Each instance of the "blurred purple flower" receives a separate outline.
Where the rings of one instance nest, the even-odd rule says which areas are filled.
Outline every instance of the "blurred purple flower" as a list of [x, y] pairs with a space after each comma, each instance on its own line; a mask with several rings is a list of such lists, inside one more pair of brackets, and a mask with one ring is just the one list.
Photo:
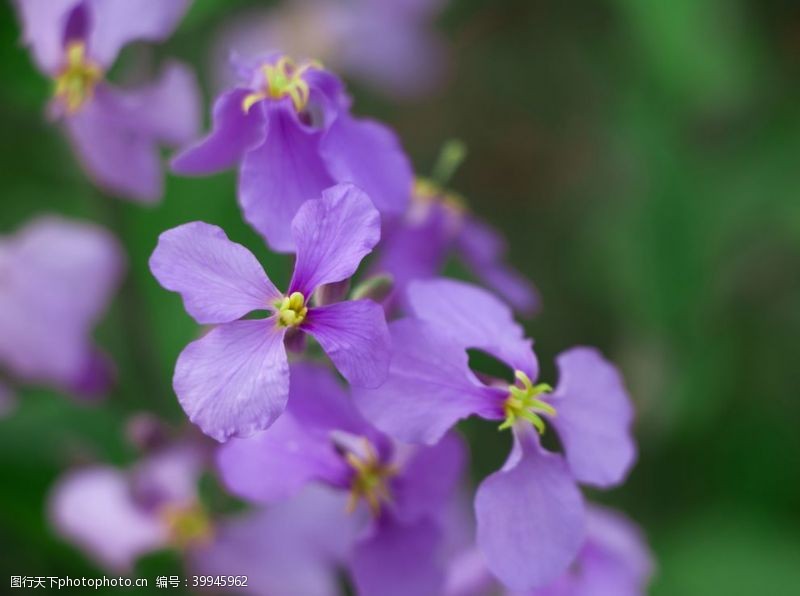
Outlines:
[[162, 41], [174, 30], [189, 5], [189, 0], [14, 0], [24, 28], [24, 41], [30, 48], [38, 68], [54, 80], [54, 96], [50, 104], [50, 114], [63, 122], [69, 139], [86, 171], [97, 185], [114, 194], [144, 202], [157, 201], [163, 193], [163, 179], [159, 145], [178, 147], [195, 137], [200, 123], [199, 98], [194, 76], [186, 67], [174, 62], [167, 65], [156, 82], [135, 89], [122, 91], [109, 84], [104, 77], [124, 45], [137, 40]]
[[[189, 223], [163, 233], [149, 263], [152, 271], [163, 287], [181, 294], [187, 312], [202, 324], [218, 325], [204, 337], [188, 345], [178, 359], [173, 384], [180, 402], [190, 419], [209, 435], [222, 442], [231, 436], [246, 436], [270, 426], [285, 410], [289, 385], [289, 370], [284, 342], [301, 343], [305, 333], [313, 336], [349, 383], [375, 387], [386, 378], [390, 355], [389, 335], [382, 308], [370, 300], [354, 300], [319, 306], [309, 305], [317, 287], [349, 278], [380, 238], [380, 217], [366, 195], [352, 185], [342, 184], [323, 191], [322, 198], [308, 201], [299, 209], [290, 226], [297, 251], [295, 270], [286, 295], [277, 290], [249, 250], [230, 241], [220, 228], [200, 222]], [[268, 318], [239, 320], [252, 311], [270, 311]]]
[[478, 279], [500, 295], [520, 313], [530, 316], [540, 308], [540, 298], [534, 286], [517, 272], [503, 262], [507, 248], [505, 241], [496, 231], [469, 212], [462, 198], [454, 193], [446, 191], [427, 180], [418, 180], [414, 187], [410, 209], [402, 220], [387, 227], [379, 259], [374, 268], [376, 272], [391, 274], [394, 284], [394, 296], [402, 299], [409, 281], [431, 279], [440, 274], [449, 256], [454, 254], [469, 267]]
[[443, 85], [448, 57], [446, 44], [430, 25], [445, 4], [442, 0], [300, 0], [286, 2], [267, 11], [251, 11], [232, 20], [218, 40], [216, 54], [222, 81], [229, 79], [222, 72], [231, 53], [247, 56], [260, 55], [280, 49], [292, 55], [319, 59], [336, 71], [361, 81], [378, 91], [398, 99], [412, 99], [433, 92]]
[[318, 365], [298, 363], [293, 365], [291, 394], [286, 413], [270, 429], [248, 439], [234, 439], [219, 449], [218, 462], [224, 481], [232, 492], [251, 501], [267, 504], [292, 497], [309, 484], [320, 484], [348, 494], [347, 509], [357, 514], [365, 513], [357, 507], [363, 500], [373, 517], [353, 548], [348, 564], [360, 594], [438, 594], [443, 577], [436, 556], [441, 536], [440, 523], [461, 476], [464, 462], [463, 446], [456, 436], [448, 435], [434, 447], [412, 447], [395, 445], [363, 419], [330, 371]]
[[[561, 378], [554, 392], [547, 384], [532, 384], [538, 375], [538, 364], [530, 341], [513, 319], [510, 309], [487, 291], [452, 279], [410, 283], [407, 298], [415, 318], [396, 321], [389, 326], [394, 350], [388, 380], [377, 389], [358, 388], [353, 392], [356, 402], [367, 418], [383, 431], [400, 440], [435, 444], [458, 419], [475, 414], [487, 419], [503, 421], [500, 428], [513, 428], [515, 446], [503, 469], [485, 478], [476, 495], [477, 540], [491, 570], [507, 585], [517, 590], [546, 585], [566, 569], [583, 541], [584, 523], [583, 501], [575, 481], [605, 488], [621, 482], [635, 459], [635, 446], [631, 435], [632, 407], [619, 373], [594, 349], [581, 347], [569, 349], [557, 358]], [[469, 368], [467, 350], [480, 349], [514, 369], [517, 382], [481, 381]], [[545, 419], [555, 427], [564, 450], [563, 457], [541, 447], [538, 434], [545, 431]]]
[[33, 220], [12, 236], [0, 237], [0, 364], [10, 377], [21, 382], [43, 383], [65, 391], [89, 397], [102, 394], [107, 390], [113, 375], [113, 365], [93, 344], [91, 336], [93, 326], [106, 308], [121, 279], [124, 269], [124, 257], [116, 240], [103, 229], [89, 224], [48, 216]]
[[189, 548], [209, 542], [212, 538], [211, 524], [197, 497], [197, 484], [204, 465], [202, 453], [191, 445], [175, 445], [145, 458], [130, 470], [98, 465], [68, 472], [58, 481], [51, 494], [49, 502], [50, 519], [58, 533], [66, 540], [73, 543], [101, 565], [113, 571], [129, 572], [138, 557], [146, 553], [168, 547]]
[[640, 531], [632, 522], [616, 512], [591, 504], [587, 509], [586, 537], [577, 557], [566, 572], [547, 586], [530, 591], [518, 592], [503, 591], [495, 582], [477, 549], [467, 546], [454, 558], [449, 566], [445, 596], [477, 596], [488, 593], [499, 593], [511, 596], [643, 596], [653, 568], [652, 558], [645, 540]]
[[357, 120], [350, 115], [350, 102], [339, 79], [316, 63], [307, 62], [297, 65], [285, 56], [274, 55], [258, 61], [255, 66], [240, 67], [243, 83], [217, 98], [213, 111], [213, 127], [209, 135], [175, 157], [172, 163], [174, 171], [187, 175], [205, 175], [239, 165], [239, 201], [246, 219], [267, 241], [274, 250], [288, 252], [296, 248], [289, 226], [303, 202], [319, 197], [321, 191], [337, 182], [351, 182], [364, 190], [383, 214], [400, 214], [405, 210], [412, 182], [411, 167], [394, 133], [382, 125], [370, 120]]

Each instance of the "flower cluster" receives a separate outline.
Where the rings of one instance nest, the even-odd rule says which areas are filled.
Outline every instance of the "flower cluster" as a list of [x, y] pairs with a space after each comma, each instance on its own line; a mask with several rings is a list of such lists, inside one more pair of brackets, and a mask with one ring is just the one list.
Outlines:
[[[585, 502], [581, 485], [604, 489], [622, 484], [636, 457], [632, 404], [618, 370], [596, 348], [574, 347], [556, 357], [558, 378], [541, 381], [533, 343], [514, 316], [537, 313], [541, 302], [533, 285], [504, 262], [505, 241], [444, 184], [464, 151], [451, 144], [434, 179], [416, 178], [397, 136], [385, 125], [355, 116], [343, 82], [317, 60], [296, 60], [279, 50], [234, 57], [235, 81], [214, 101], [209, 134], [196, 139], [197, 103], [192, 74], [173, 63], [154, 85], [122, 93], [104, 80], [122, 45], [132, 40], [162, 41], [175, 27], [189, 4], [184, 0], [73, 0], [50, 2], [16, 0], [27, 40], [39, 68], [55, 81], [50, 112], [63, 123], [83, 165], [100, 187], [130, 198], [153, 201], [161, 196], [160, 144], [184, 146], [169, 163], [175, 174], [201, 176], [236, 167], [241, 214], [273, 251], [294, 255], [294, 271], [284, 291], [275, 285], [252, 252], [211, 223], [192, 221], [161, 233], [148, 265], [162, 287], [180, 295], [187, 313], [203, 328], [176, 359], [173, 389], [189, 420], [216, 443], [198, 437], [162, 440], [147, 446], [139, 462], [126, 471], [101, 464], [71, 472], [57, 485], [51, 499], [51, 518], [59, 532], [108, 567], [128, 571], [140, 554], [167, 547], [179, 548], [191, 568], [207, 574], [247, 575], [256, 594], [337, 594], [343, 573], [358, 595], [465, 595], [499, 590], [529, 594], [617, 594], [642, 592], [650, 572], [648, 552], [634, 527], [619, 516]], [[120, 260], [112, 241], [87, 228], [76, 242], [68, 224], [44, 220], [0, 244], [0, 360], [13, 374], [71, 388], [98, 366], [87, 332], [118, 279]], [[465, 473], [470, 447], [459, 434], [458, 422], [475, 415], [512, 437], [507, 463], [470, 491]], [[197, 490], [201, 474], [214, 471], [227, 491], [252, 505], [244, 515], [210, 511]], [[443, 278], [444, 264], [453, 255], [466, 264], [473, 282]], [[496, 360], [492, 373], [475, 368], [474, 350]], [[424, 2], [405, 2], [407, 14], [422, 15]], [[53, 292], [53, 279], [65, 281], [63, 292]], [[9, 392], [0, 383], [0, 404]], [[403, 20], [410, 29], [422, 18]]]

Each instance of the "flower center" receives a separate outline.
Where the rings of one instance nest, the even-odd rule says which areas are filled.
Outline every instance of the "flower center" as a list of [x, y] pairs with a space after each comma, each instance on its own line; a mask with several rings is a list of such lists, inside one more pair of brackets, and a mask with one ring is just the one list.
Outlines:
[[194, 545], [208, 544], [213, 537], [213, 528], [210, 520], [206, 512], [200, 504], [193, 503], [189, 505], [181, 505], [169, 504], [164, 506], [161, 511], [161, 515], [167, 527], [171, 543], [179, 548], [183, 548]]
[[512, 427], [518, 418], [526, 420], [532, 424], [540, 434], [544, 433], [545, 423], [539, 414], [545, 414], [552, 417], [556, 416], [556, 411], [553, 406], [537, 397], [542, 394], [552, 392], [552, 387], [545, 383], [533, 385], [530, 379], [524, 372], [518, 370], [514, 372], [518, 383], [509, 386], [509, 393], [503, 405], [504, 412], [506, 417], [504, 421], [498, 428], [502, 430]]
[[278, 311], [278, 326], [293, 327], [300, 325], [305, 319], [308, 312], [308, 308], [305, 304], [305, 298], [301, 292], [295, 292], [290, 295], [285, 297], [276, 304]]
[[103, 76], [101, 68], [87, 57], [85, 43], [78, 41], [68, 43], [66, 50], [66, 64], [55, 78], [55, 85], [54, 96], [65, 106], [67, 113], [72, 114], [78, 111], [93, 94], [95, 85]]
[[306, 81], [302, 77], [309, 68], [320, 68], [319, 64], [315, 62], [307, 62], [298, 67], [289, 57], [283, 56], [274, 64], [266, 64], [261, 67], [264, 80], [264, 87], [260, 90], [249, 94], [243, 99], [242, 108], [246, 114], [255, 103], [265, 99], [281, 99], [287, 96], [291, 98], [293, 106], [297, 112], [302, 112], [307, 106], [310, 95], [310, 90]]
[[458, 214], [468, 211], [466, 202], [462, 196], [454, 192], [446, 190], [431, 180], [426, 178], [416, 178], [414, 184], [412, 192], [412, 200], [421, 205], [428, 205], [432, 203], [439, 203]]
[[360, 453], [349, 451], [344, 456], [347, 463], [352, 467], [355, 472], [351, 485], [347, 507], [348, 512], [354, 511], [358, 503], [362, 499], [366, 501], [372, 514], [376, 517], [380, 512], [381, 504], [390, 501], [389, 480], [398, 473], [394, 465], [382, 463], [375, 448], [367, 439], [363, 439], [363, 449], [359, 449]]

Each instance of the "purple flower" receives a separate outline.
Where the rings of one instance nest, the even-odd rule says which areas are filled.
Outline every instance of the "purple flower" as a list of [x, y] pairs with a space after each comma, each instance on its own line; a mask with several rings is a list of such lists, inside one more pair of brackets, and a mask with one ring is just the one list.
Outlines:
[[[224, 482], [233, 493], [252, 501], [266, 504], [290, 498], [309, 484], [321, 484], [347, 495], [347, 510], [358, 515], [370, 511], [373, 517], [353, 548], [348, 564], [361, 594], [436, 594], [443, 578], [435, 556], [440, 540], [440, 522], [460, 477], [464, 459], [462, 445], [454, 435], [448, 435], [434, 447], [412, 447], [395, 445], [363, 419], [331, 373], [319, 365], [298, 363], [293, 365], [291, 394], [286, 413], [268, 430], [247, 439], [234, 439], [219, 449], [218, 462]], [[343, 502], [341, 515], [345, 515]]]
[[169, 63], [156, 82], [131, 90], [122, 91], [109, 84], [104, 77], [124, 45], [136, 40], [161, 41], [174, 30], [189, 4], [189, 0], [14, 0], [24, 28], [24, 39], [41, 71], [54, 80], [54, 93], [49, 112], [63, 122], [68, 136], [85, 170], [98, 186], [120, 196], [151, 203], [162, 196], [163, 179], [159, 149], [159, 145], [180, 146], [195, 137], [199, 124], [199, 100], [194, 77], [188, 69], [178, 63]]
[[[340, 185], [323, 191], [322, 198], [308, 201], [299, 209], [290, 226], [297, 249], [296, 267], [286, 295], [277, 290], [249, 250], [229, 240], [221, 229], [201, 222], [189, 223], [163, 233], [149, 263], [152, 271], [164, 288], [181, 293], [187, 312], [202, 324], [216, 325], [206, 336], [188, 345], [178, 359], [173, 383], [178, 399], [192, 421], [209, 435], [222, 442], [232, 435], [245, 436], [268, 427], [284, 412], [289, 388], [289, 370], [284, 340], [297, 344], [307, 333], [314, 337], [349, 383], [375, 387], [386, 378], [390, 355], [389, 336], [382, 308], [370, 300], [345, 301], [316, 307], [309, 302], [318, 287], [349, 278], [380, 238], [380, 216], [364, 193], [351, 185]], [[270, 311], [268, 318], [239, 320], [252, 311]]]
[[245, 56], [261, 55], [279, 48], [293, 55], [315, 57], [339, 72], [363, 82], [378, 91], [399, 99], [413, 99], [436, 90], [444, 83], [448, 48], [430, 25], [444, 4], [441, 0], [358, 0], [345, 3], [334, 0], [308, 0], [303, 2], [286, 2], [267, 11], [251, 11], [235, 19], [225, 28], [217, 45], [218, 64], [223, 65], [232, 51]]
[[350, 103], [338, 78], [313, 62], [295, 63], [285, 56], [274, 55], [258, 62], [255, 67], [241, 68], [244, 80], [241, 85], [222, 94], [215, 103], [213, 111], [213, 129], [209, 135], [173, 159], [173, 170], [184, 175], [204, 175], [239, 165], [239, 201], [246, 220], [263, 236], [274, 250], [287, 252], [295, 249], [295, 240], [290, 232], [292, 218], [305, 201], [319, 197], [322, 190], [337, 182], [350, 182], [365, 190], [381, 213], [400, 214], [406, 207], [412, 180], [411, 167], [394, 134], [387, 128], [373, 121], [354, 119], [349, 112]]
[[33, 220], [12, 236], [0, 237], [0, 366], [14, 381], [46, 384], [68, 392], [91, 396], [103, 393], [110, 383], [112, 372], [111, 362], [94, 346], [91, 335], [93, 326], [106, 308], [120, 281], [124, 268], [124, 257], [116, 240], [104, 230], [89, 224], [48, 216]]
[[[534, 384], [539, 369], [530, 340], [526, 339], [507, 306], [479, 287], [449, 280], [410, 283], [407, 299], [415, 318], [396, 321], [390, 327], [394, 349], [388, 380], [378, 389], [357, 389], [353, 395], [361, 410], [378, 428], [401, 440], [434, 444], [460, 419], [473, 414], [502, 422], [500, 428], [513, 428], [515, 446], [503, 469], [485, 478], [476, 495], [477, 540], [491, 570], [506, 584], [517, 590], [545, 585], [565, 570], [583, 541], [584, 524], [583, 502], [575, 481], [605, 488], [621, 482], [635, 459], [635, 448], [630, 432], [633, 410], [619, 374], [595, 349], [581, 347], [569, 349], [557, 358], [561, 378], [554, 392], [547, 384]], [[516, 381], [481, 380], [469, 369], [467, 348], [480, 349], [508, 365], [515, 373]], [[546, 422], [555, 427], [564, 450], [563, 456], [549, 452], [540, 445], [539, 434], [545, 431]]]
[[463, 199], [456, 194], [442, 189], [430, 181], [419, 179], [415, 185], [409, 210], [402, 220], [389, 226], [375, 270], [392, 275], [396, 296], [402, 298], [409, 281], [432, 279], [440, 274], [450, 255], [454, 254], [467, 265], [478, 279], [501, 296], [518, 311], [529, 316], [541, 307], [538, 293], [532, 284], [504, 262], [507, 245], [496, 231], [469, 212]]
[[175, 445], [148, 457], [129, 470], [97, 465], [69, 472], [57, 482], [50, 497], [49, 510], [51, 522], [62, 537], [80, 548], [100, 564], [110, 570], [124, 572], [130, 571], [137, 558], [146, 553], [171, 546], [182, 549], [204, 544], [212, 540], [212, 526], [197, 497], [197, 483], [203, 468], [203, 459], [200, 452], [188, 445]]

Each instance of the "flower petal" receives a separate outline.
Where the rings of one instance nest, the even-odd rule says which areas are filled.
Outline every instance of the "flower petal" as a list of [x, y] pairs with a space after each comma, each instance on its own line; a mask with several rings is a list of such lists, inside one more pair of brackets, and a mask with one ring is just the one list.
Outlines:
[[559, 372], [559, 383], [549, 400], [557, 410], [557, 415], [552, 421], [563, 445], [566, 457], [573, 474], [579, 481], [601, 487], [608, 487], [621, 483], [636, 459], [636, 447], [631, 432], [633, 408], [620, 374], [615, 367], [593, 348], [577, 347], [564, 352], [557, 357]]
[[386, 381], [376, 389], [354, 388], [353, 395], [355, 402], [367, 419], [388, 434], [400, 440], [411, 442], [435, 443], [460, 419], [476, 413], [491, 416], [493, 410], [499, 410], [504, 394], [495, 395], [496, 390], [481, 385], [469, 368], [467, 353], [456, 341], [426, 323], [412, 319], [403, 319], [389, 324], [393, 350], [389, 374]]
[[310, 309], [302, 329], [314, 336], [342, 375], [354, 386], [375, 387], [381, 384], [387, 377], [391, 353], [390, 338], [383, 309], [369, 299], [336, 303]]
[[285, 252], [293, 251], [294, 241], [291, 232], [292, 220], [300, 206], [309, 199], [317, 199], [323, 190], [334, 183], [318, 151], [320, 133], [308, 131], [299, 122], [291, 107], [281, 103], [267, 105], [268, 122], [266, 138], [260, 146], [245, 153], [240, 170], [239, 187], [239, 201], [246, 219], [267, 241], [273, 250]]
[[320, 151], [333, 177], [339, 182], [350, 182], [363, 189], [382, 213], [399, 214], [404, 212], [409, 203], [413, 180], [412, 168], [395, 134], [382, 124], [369, 120], [359, 120], [341, 112], [321, 139]]
[[321, 285], [345, 280], [354, 274], [362, 260], [380, 240], [380, 216], [365, 193], [351, 184], [340, 184], [323, 191], [321, 199], [307, 201], [301, 206], [292, 222], [292, 233], [297, 253], [295, 269], [288, 293], [299, 291], [305, 296], [309, 296]]
[[64, 57], [64, 36], [68, 20], [72, 11], [84, 0], [13, 0], [22, 24], [24, 43], [29, 46], [39, 68], [44, 72], [52, 75], [56, 73], [61, 65]]
[[251, 252], [241, 245], [230, 241], [221, 228], [201, 222], [191, 222], [163, 232], [149, 262], [152, 273], [164, 288], [181, 294], [187, 312], [201, 324], [222, 323], [234, 321], [252, 311], [270, 308], [272, 302], [282, 296], [266, 275], [261, 266]]
[[423, 519], [411, 524], [402, 524], [385, 514], [377, 522], [369, 535], [358, 543], [352, 555], [351, 571], [358, 594], [365, 596], [434, 596], [442, 593], [444, 574], [437, 557], [437, 550], [441, 536], [439, 529], [431, 520]]
[[491, 354], [515, 369], [523, 371], [533, 380], [538, 377], [538, 364], [532, 349], [532, 340], [524, 338], [524, 330], [515, 322], [510, 308], [489, 292], [471, 284], [449, 279], [411, 281], [408, 288], [408, 301], [415, 316], [446, 331], [458, 340], [464, 348], [479, 348]]
[[562, 458], [541, 449], [536, 444], [520, 448], [518, 445], [505, 468], [487, 477], [478, 488], [475, 501], [477, 525], [477, 543], [484, 555], [489, 568], [504, 584], [515, 590], [526, 590], [543, 586], [559, 577], [575, 558], [583, 542], [585, 527], [585, 512], [581, 494]]
[[115, 60], [121, 48], [132, 41], [148, 41], [155, 42], [165, 40], [176, 28], [190, 4], [190, 0], [87, 0], [89, 13], [90, 29], [88, 44], [92, 58], [105, 67], [109, 67]]
[[246, 152], [260, 145], [265, 140], [267, 123], [262, 106], [254, 106], [246, 112], [242, 108], [244, 98], [250, 93], [249, 89], [238, 88], [224, 93], [217, 98], [214, 104], [212, 118], [213, 124], [212, 130], [207, 136], [181, 151], [171, 162], [171, 168], [176, 172], [183, 175], [205, 175], [230, 168], [238, 164]]
[[285, 333], [272, 318], [264, 320], [244, 320], [225, 324], [212, 329], [206, 336], [189, 344], [178, 357], [173, 382], [173, 387], [183, 408], [191, 420], [208, 435], [222, 442], [232, 436], [247, 436], [269, 427], [285, 410], [289, 386], [289, 370], [283, 340]]

